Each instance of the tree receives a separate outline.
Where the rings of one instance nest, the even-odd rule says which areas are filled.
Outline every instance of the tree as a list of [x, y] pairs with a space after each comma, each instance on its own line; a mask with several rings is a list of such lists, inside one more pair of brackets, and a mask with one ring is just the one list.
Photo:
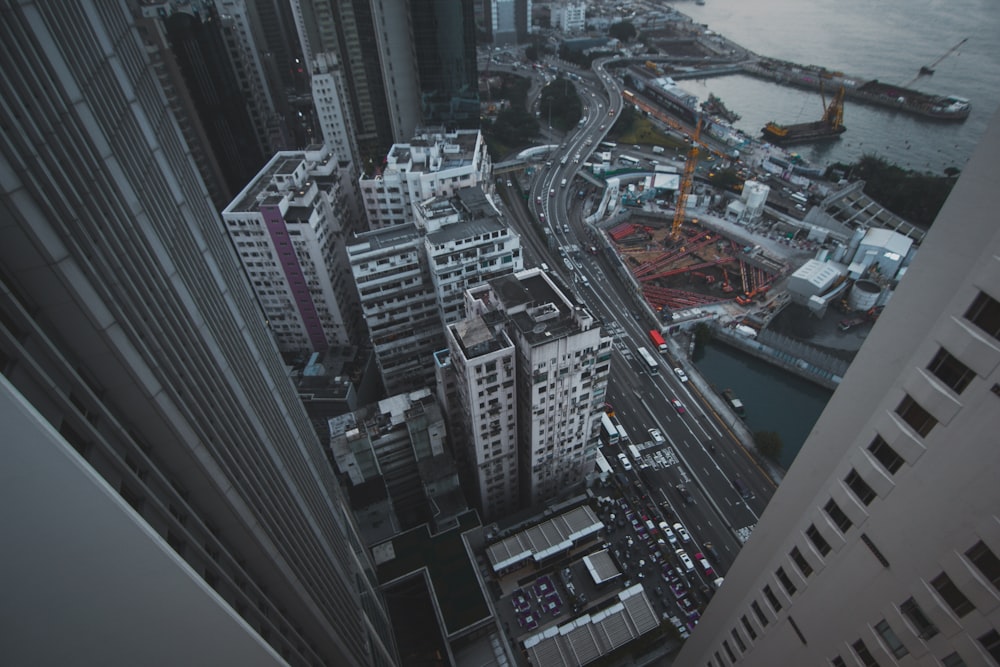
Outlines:
[[622, 42], [626, 42], [628, 41], [637, 35], [636, 29], [632, 23], [627, 21], [621, 21], [610, 26], [609, 31], [610, 36]]
[[764, 456], [772, 459], [777, 460], [780, 455], [783, 448], [783, 442], [779, 434], [774, 431], [758, 431], [753, 434], [755, 444], [759, 452]]
[[542, 90], [540, 102], [540, 118], [547, 122], [551, 118], [551, 124], [559, 129], [566, 130], [576, 125], [582, 115], [582, 103], [572, 82], [565, 78], [561, 77]]

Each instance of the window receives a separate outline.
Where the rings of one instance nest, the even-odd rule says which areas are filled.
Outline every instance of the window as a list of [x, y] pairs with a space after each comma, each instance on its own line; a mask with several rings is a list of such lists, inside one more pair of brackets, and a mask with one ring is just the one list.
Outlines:
[[790, 625], [800, 641], [803, 645], [807, 645], [807, 642], [803, 634], [792, 617], [789, 614], [788, 620]]
[[747, 634], [751, 640], [755, 640], [757, 635], [751, 624], [749, 622], [747, 617], [744, 614], [741, 618], [741, 621]]
[[957, 587], [946, 573], [942, 573], [930, 582], [931, 584], [942, 598], [951, 608], [958, 617], [963, 617], [973, 610], [974, 606], [971, 602]]
[[862, 532], [861, 537], [862, 542], [866, 545], [883, 567], [888, 568], [890, 565], [888, 561], [882, 553], [868, 536]]
[[974, 377], [975, 373], [946, 350], [941, 347], [926, 368], [957, 393], [962, 393]]
[[793, 595], [797, 589], [782, 567], [779, 567], [776, 571], [776, 577], [785, 589], [789, 596]]
[[1000, 340], [1000, 303], [995, 300], [987, 294], [980, 292], [971, 305], [965, 314], [965, 318], [977, 326], [989, 335]]
[[874, 491], [853, 468], [846, 477], [844, 481], [862, 503], [867, 506], [877, 496]]
[[1000, 560], [983, 541], [979, 541], [971, 548], [965, 552], [967, 557], [993, 585], [996, 589], [1000, 590]]
[[790, 553], [792, 559], [805, 578], [808, 578], [813, 571], [813, 569], [806, 560], [797, 547], [793, 547]]
[[902, 466], [903, 460], [893, 448], [880, 436], [876, 436], [868, 448], [868, 451], [885, 467], [887, 471], [893, 474]]
[[942, 659], [941, 663], [943, 667], [966, 667], [966, 663], [957, 652], [954, 652]]
[[807, 536], [820, 554], [824, 556], [830, 552], [831, 548], [829, 544], [822, 536], [816, 528], [815, 525], [810, 525], [806, 532]]
[[907, 394], [897, 407], [896, 413], [922, 437], [926, 437], [936, 424], [936, 419], [932, 416], [918, 404]]
[[752, 609], [757, 617], [762, 627], [766, 627], [768, 625], [768, 621], [757, 601], [753, 601], [751, 605]]
[[996, 630], [992, 630], [987, 633], [979, 637], [978, 640], [985, 650], [990, 654], [994, 661], [1000, 663], [1000, 634]]
[[729, 659], [732, 663], [736, 663], [736, 657], [729, 645], [728, 640], [723, 640], [723, 647]]
[[842, 533], [846, 533], [848, 529], [852, 526], [852, 522], [844, 513], [833, 499], [830, 499], [825, 506], [824, 509], [828, 515], [838, 527]]
[[927, 639], [934, 636], [938, 633], [938, 629], [924, 614], [913, 598], [909, 598], [900, 607], [900, 611], [912, 624], [916, 630], [919, 637], [923, 639]]
[[875, 625], [875, 629], [882, 638], [887, 647], [896, 658], [900, 658], [908, 654], [908, 649], [904, 646], [887, 621], [884, 619]]
[[742, 639], [734, 627], [731, 631], [732, 637], [735, 643], [741, 652], [746, 652], [746, 646]]
[[878, 667], [879, 663], [874, 658], [869, 651], [863, 641], [859, 639], [851, 645], [853, 649], [862, 663], [866, 667]]
[[839, 656], [835, 656], [831, 661], [832, 667], [846, 667], [844, 660]]
[[769, 585], [765, 585], [763, 589], [763, 593], [774, 610], [777, 612], [781, 610], [782, 606], [770, 587]]

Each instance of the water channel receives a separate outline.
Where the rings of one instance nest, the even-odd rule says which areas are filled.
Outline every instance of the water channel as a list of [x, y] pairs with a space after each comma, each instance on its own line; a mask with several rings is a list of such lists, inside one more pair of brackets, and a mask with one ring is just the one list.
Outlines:
[[729, 388], [744, 403], [746, 410], [746, 423], [751, 431], [776, 431], [784, 443], [778, 462], [781, 467], [787, 470], [822, 412], [832, 392], [719, 342], [711, 341], [703, 350], [695, 354], [693, 361], [705, 379], [719, 391]]

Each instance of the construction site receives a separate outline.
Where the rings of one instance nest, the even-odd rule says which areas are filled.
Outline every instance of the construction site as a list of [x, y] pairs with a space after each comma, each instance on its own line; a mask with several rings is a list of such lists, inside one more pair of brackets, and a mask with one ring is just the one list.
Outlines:
[[748, 305], [765, 295], [786, 269], [784, 265], [761, 254], [758, 249], [741, 245], [717, 232], [705, 229], [692, 222], [682, 224], [677, 235], [673, 235], [673, 227], [666, 219], [634, 213], [630, 219], [607, 230], [607, 235], [650, 307], [657, 312], [668, 312], [731, 301], [741, 305]]

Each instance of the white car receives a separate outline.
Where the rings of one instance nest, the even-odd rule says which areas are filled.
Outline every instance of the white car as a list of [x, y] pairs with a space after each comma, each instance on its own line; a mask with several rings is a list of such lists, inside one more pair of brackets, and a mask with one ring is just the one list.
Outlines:
[[652, 428], [648, 429], [648, 433], [655, 444], [660, 445], [665, 444], [666, 441], [661, 432], [658, 429]]
[[618, 458], [622, 465], [622, 466], [625, 471], [632, 471], [632, 465], [625, 453], [619, 453]]
[[694, 564], [692, 560], [688, 555], [683, 549], [677, 549], [675, 552], [678, 557], [689, 572], [694, 570]]
[[676, 547], [678, 542], [678, 538], [674, 532], [666, 522], [660, 522], [659, 527], [662, 533], [666, 538], [672, 546]]
[[673, 524], [673, 529], [684, 543], [687, 543], [691, 541], [691, 537], [686, 529], [683, 525], [679, 523]]
[[683, 369], [678, 367], [673, 369], [675, 373], [681, 382], [688, 382], [688, 377]]

